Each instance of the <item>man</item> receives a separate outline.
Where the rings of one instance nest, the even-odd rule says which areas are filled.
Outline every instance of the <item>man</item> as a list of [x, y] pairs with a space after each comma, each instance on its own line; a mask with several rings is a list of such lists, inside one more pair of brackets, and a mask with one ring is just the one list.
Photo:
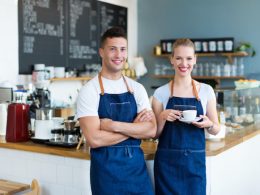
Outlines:
[[153, 113], [151, 110], [147, 94], [143, 86], [135, 81], [122, 75], [122, 70], [127, 58], [127, 41], [125, 32], [121, 28], [113, 27], [105, 32], [101, 38], [101, 46], [99, 53], [102, 59], [102, 69], [100, 73], [86, 84], [81, 90], [78, 98], [77, 107], [77, 116], [79, 119], [81, 128], [87, 141], [91, 148], [91, 166], [90, 173], [92, 194], [96, 195], [115, 194], [125, 195], [123, 194], [154, 194], [151, 181], [148, 175], [143, 153], [140, 147], [141, 139], [154, 137], [156, 130], [156, 121]]

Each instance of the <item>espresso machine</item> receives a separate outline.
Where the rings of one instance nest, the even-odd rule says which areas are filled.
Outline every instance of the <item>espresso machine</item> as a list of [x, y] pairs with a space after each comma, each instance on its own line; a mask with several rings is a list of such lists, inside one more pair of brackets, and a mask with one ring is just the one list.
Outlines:
[[32, 75], [32, 79], [35, 86], [35, 90], [32, 94], [32, 99], [33, 105], [37, 108], [50, 108], [51, 106], [51, 95], [49, 90], [48, 89], [49, 83], [50, 83], [48, 70], [47, 72], [45, 69], [45, 65], [43, 64], [35, 64], [34, 66], [34, 70]]
[[33, 98], [35, 102], [33, 103], [37, 104], [37, 107], [40, 108], [49, 108], [51, 107], [50, 92], [47, 88], [36, 88], [33, 94]]
[[[51, 108], [51, 96], [50, 92], [47, 88], [46, 86], [40, 85], [36, 85], [36, 89], [34, 91], [31, 95], [31, 101], [32, 103], [30, 107], [30, 118], [35, 121], [34, 130], [32, 133], [33, 137], [31, 138], [42, 140], [47, 140], [51, 138], [50, 133], [50, 131], [52, 127], [53, 126], [52, 121], [53, 112]], [[43, 87], [38, 87], [41, 86]]]

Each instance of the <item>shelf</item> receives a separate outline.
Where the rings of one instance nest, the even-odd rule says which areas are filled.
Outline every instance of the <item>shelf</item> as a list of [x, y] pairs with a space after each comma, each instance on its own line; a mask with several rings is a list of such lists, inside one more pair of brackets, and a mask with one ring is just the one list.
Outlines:
[[[241, 79], [245, 79], [245, 77], [243, 76], [192, 76], [192, 78], [196, 79], [211, 80], [221, 79], [223, 80], [227, 79], [228, 81], [228, 79], [233, 80]], [[153, 78], [165, 79], [169, 79], [174, 77], [174, 75], [152, 75]]]
[[[229, 53], [196, 53], [197, 56], [202, 57], [216, 57], [220, 56], [227, 57], [244, 57], [248, 56], [248, 53], [246, 52], [231, 52]], [[157, 57], [168, 57], [172, 54], [162, 54], [160, 55], [154, 55]]]
[[[196, 55], [199, 57], [227, 57], [230, 64], [231, 63], [233, 62], [233, 57], [244, 57], [248, 56], [248, 53], [246, 52], [232, 52], [228, 53], [197, 53]], [[163, 54], [159, 55], [155, 55], [153, 56], [158, 57], [169, 58], [171, 54]]]
[[[215, 88], [219, 88], [221, 85], [221, 80], [234, 80], [245, 79], [245, 77], [243, 76], [192, 76], [193, 79], [198, 80], [202, 80], [215, 81], [216, 85], [215, 83]], [[153, 78], [162, 79], [171, 79], [175, 76], [173, 75], [152, 75]]]
[[[91, 80], [93, 77], [88, 76], [86, 77], [75, 77], [61, 78], [54, 78], [50, 79], [50, 82], [61, 81], [82, 81], [82, 82]], [[134, 80], [136, 80], [136, 77], [128, 77]]]
[[66, 78], [54, 78], [50, 79], [51, 82], [56, 81], [87, 81], [93, 78], [94, 77], [70, 77]]

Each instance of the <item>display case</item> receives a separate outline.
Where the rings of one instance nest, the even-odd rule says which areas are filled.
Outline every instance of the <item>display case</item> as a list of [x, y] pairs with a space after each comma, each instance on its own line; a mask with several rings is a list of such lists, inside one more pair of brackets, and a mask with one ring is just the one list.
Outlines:
[[225, 116], [225, 124], [227, 128], [227, 132], [230, 131], [234, 131], [238, 130], [255, 123], [260, 123], [260, 87], [243, 89], [235, 90], [237, 89], [229, 90], [216, 90], [217, 103], [218, 109], [219, 114], [224, 112]]

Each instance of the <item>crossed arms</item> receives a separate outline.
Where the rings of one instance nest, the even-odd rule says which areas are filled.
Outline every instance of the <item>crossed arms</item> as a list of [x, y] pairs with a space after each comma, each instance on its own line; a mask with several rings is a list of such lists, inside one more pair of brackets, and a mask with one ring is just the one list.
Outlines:
[[110, 119], [101, 119], [97, 116], [89, 116], [83, 117], [79, 119], [80, 126], [87, 141], [91, 148], [95, 148], [105, 146], [113, 145], [121, 142], [131, 137], [139, 139], [152, 138], [155, 136], [156, 130], [156, 120], [153, 111], [144, 109], [140, 112], [132, 123], [125, 122], [113, 121]]

